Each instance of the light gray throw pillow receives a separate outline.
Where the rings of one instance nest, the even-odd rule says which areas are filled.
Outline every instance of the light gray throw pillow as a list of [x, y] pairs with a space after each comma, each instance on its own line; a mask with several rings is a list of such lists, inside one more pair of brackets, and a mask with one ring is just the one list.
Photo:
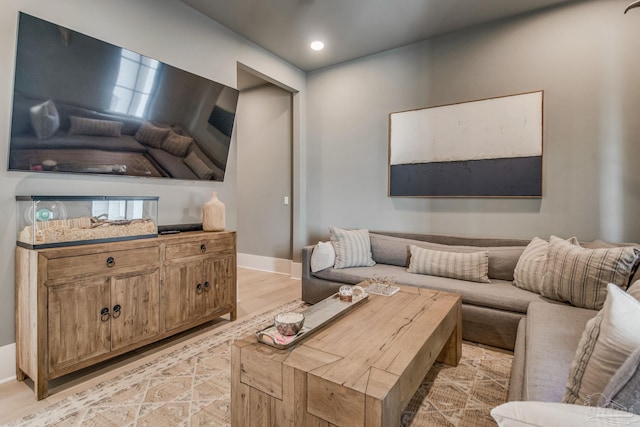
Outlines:
[[408, 272], [413, 273], [444, 277], [476, 282], [490, 283], [488, 276], [488, 252], [484, 251], [465, 253], [460, 253], [444, 251], [437, 251], [421, 248], [414, 245], [410, 245], [411, 257]]
[[60, 125], [60, 120], [58, 112], [53, 101], [48, 99], [46, 102], [31, 107], [30, 112], [31, 121], [35, 134], [38, 139], [45, 139], [51, 137], [58, 129]]
[[[549, 242], [538, 237], [534, 237], [521, 255], [516, 265], [514, 272], [514, 280], [513, 284], [517, 287], [540, 294], [542, 290], [542, 286], [547, 262], [547, 254]], [[574, 236], [566, 240], [573, 245], [578, 245], [578, 241]]]
[[205, 180], [210, 180], [214, 175], [214, 171], [210, 168], [207, 165], [193, 150], [182, 160], [200, 179]]
[[120, 137], [123, 124], [123, 122], [107, 120], [102, 120], [76, 116], [70, 116], [70, 123], [69, 135], [105, 136], [112, 137]]
[[186, 156], [190, 146], [193, 142], [193, 138], [189, 137], [190, 136], [179, 135], [172, 131], [170, 131], [168, 135], [162, 144], [162, 149], [176, 156], [180, 157], [184, 157]]
[[148, 122], [144, 122], [140, 127], [134, 136], [137, 141], [148, 145], [155, 148], [161, 148], [164, 141], [171, 131], [171, 129], [159, 127], [152, 124]]
[[330, 225], [330, 239], [335, 250], [336, 256], [334, 268], [338, 269], [352, 267], [372, 266], [376, 264], [372, 257], [369, 233], [367, 229], [353, 230], [344, 230]]

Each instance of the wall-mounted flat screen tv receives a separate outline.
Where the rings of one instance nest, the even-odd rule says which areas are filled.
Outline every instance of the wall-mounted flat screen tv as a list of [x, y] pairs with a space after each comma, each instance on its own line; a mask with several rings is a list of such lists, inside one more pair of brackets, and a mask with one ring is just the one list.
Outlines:
[[13, 109], [8, 170], [14, 171], [32, 171], [99, 174], [223, 181], [227, 162], [239, 92], [235, 89], [190, 73], [137, 53], [20, 12], [14, 83]]

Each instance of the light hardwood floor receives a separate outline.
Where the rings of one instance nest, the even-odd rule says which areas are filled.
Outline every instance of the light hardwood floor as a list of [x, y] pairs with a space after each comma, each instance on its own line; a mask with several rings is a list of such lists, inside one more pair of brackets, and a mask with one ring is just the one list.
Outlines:
[[[233, 327], [234, 323], [228, 321], [228, 315], [220, 320], [140, 349], [92, 367], [50, 382], [48, 397], [40, 401], [36, 401], [33, 391], [33, 383], [29, 380], [22, 382], [12, 382], [0, 385], [0, 424], [22, 417], [63, 399], [70, 395], [83, 391], [103, 381], [107, 380], [156, 358], [191, 340], [197, 340], [203, 333], [229, 327]], [[238, 321], [245, 319], [272, 309], [301, 297], [301, 288], [300, 281], [284, 275], [242, 268], [238, 268]]]

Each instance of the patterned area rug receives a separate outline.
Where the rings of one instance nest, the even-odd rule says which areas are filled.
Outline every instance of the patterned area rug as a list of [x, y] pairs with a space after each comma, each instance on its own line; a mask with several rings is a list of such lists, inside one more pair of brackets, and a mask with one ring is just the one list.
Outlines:
[[[272, 322], [275, 313], [292, 310], [301, 306], [302, 302], [296, 301], [250, 319], [230, 325], [219, 332], [212, 331], [195, 343], [186, 345], [119, 376], [9, 424], [9, 426], [211, 426], [227, 426], [230, 422], [229, 400], [230, 396], [230, 345], [234, 340], [250, 334]], [[512, 355], [507, 353], [464, 342], [462, 360], [458, 368], [436, 363], [423, 382], [403, 413], [402, 426], [496, 426], [489, 414], [490, 409], [506, 400]]]

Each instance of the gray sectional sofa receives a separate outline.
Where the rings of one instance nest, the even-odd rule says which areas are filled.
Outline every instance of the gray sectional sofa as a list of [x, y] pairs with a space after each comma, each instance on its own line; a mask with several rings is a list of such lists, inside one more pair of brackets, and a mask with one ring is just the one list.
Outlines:
[[[313, 273], [310, 268], [314, 245], [302, 248], [302, 299], [309, 303], [315, 303], [337, 291], [343, 284], [355, 284], [376, 274], [395, 277], [398, 284], [410, 285], [462, 294], [463, 339], [514, 351], [509, 400], [535, 400], [560, 403], [577, 346], [587, 321], [597, 314], [596, 310], [579, 308], [545, 298], [536, 293], [513, 286], [514, 270], [520, 256], [531, 240], [514, 239], [474, 238], [425, 234], [370, 232], [371, 251], [375, 266], [338, 269], [329, 268]], [[466, 252], [485, 250], [489, 252], [489, 283], [469, 282], [450, 278], [408, 273], [410, 243], [430, 249]], [[582, 245], [596, 248], [600, 242]]]
[[[314, 246], [302, 248], [302, 299], [309, 303], [315, 303], [336, 292], [339, 287], [345, 284], [355, 284], [376, 274], [395, 277], [400, 284], [422, 287], [462, 294], [463, 339], [510, 350], [514, 350], [518, 324], [525, 316], [530, 302], [543, 300], [540, 295], [515, 287], [512, 283], [515, 266], [529, 240], [513, 239], [477, 238], [423, 234], [377, 232], [371, 231], [370, 236], [372, 256], [377, 265], [370, 267], [358, 267], [342, 269], [329, 268], [315, 273], [311, 273], [311, 258]], [[451, 251], [462, 250], [479, 250], [478, 247], [489, 250], [489, 278], [492, 283], [475, 283], [454, 279], [408, 273], [407, 269], [409, 257], [408, 244], [425, 245], [431, 248], [441, 248], [448, 247]]]

